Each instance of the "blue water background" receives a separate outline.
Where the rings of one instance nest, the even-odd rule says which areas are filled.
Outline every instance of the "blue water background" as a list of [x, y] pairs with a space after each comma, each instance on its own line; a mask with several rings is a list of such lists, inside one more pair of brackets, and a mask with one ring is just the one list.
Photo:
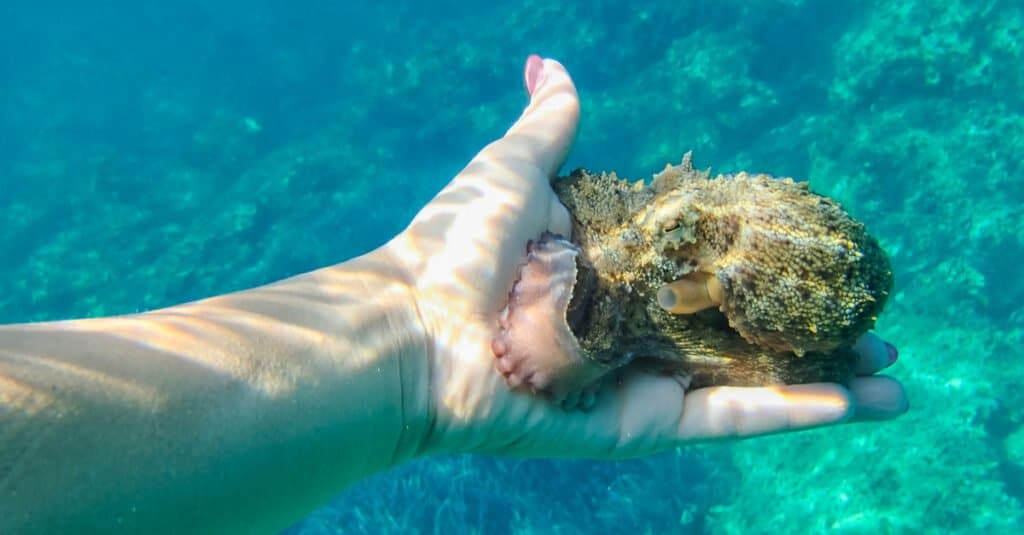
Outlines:
[[1024, 177], [1024, 8], [1019, 1], [903, 1], [816, 0], [429, 2], [199, 2], [0, 2], [0, 322], [16, 322], [136, 312], [256, 285], [353, 257], [389, 239], [482, 146], [502, 133], [525, 103], [520, 68], [531, 51], [562, 59], [576, 80], [584, 107], [580, 137], [565, 169], [581, 166], [643, 179], [693, 149], [695, 162], [716, 172], [758, 171], [810, 181], [813, 189], [836, 198], [878, 236], [893, 258], [897, 285], [878, 331], [901, 346], [901, 362], [890, 372], [905, 382], [914, 409], [897, 423], [860, 425], [727, 445], [690, 447], [644, 460], [606, 463], [456, 457], [421, 461], [358, 484], [293, 528], [293, 533], [601, 533], [639, 529], [657, 533], [741, 533], [801, 529], [855, 533], [1018, 531], [1024, 496], [1024, 308]]

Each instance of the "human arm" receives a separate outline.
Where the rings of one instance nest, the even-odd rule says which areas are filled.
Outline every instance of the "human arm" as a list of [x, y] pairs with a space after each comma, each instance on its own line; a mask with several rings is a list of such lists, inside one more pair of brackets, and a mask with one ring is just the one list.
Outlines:
[[268, 286], [140, 315], [0, 328], [0, 533], [26, 526], [134, 532], [271, 531], [284, 527], [355, 480], [418, 456], [456, 451], [525, 456], [619, 458], [650, 454], [694, 440], [750, 436], [836, 423], [857, 416], [888, 419], [906, 408], [902, 390], [893, 379], [868, 376], [888, 364], [886, 345], [869, 337], [861, 349], [863, 375], [848, 387], [824, 384], [757, 389], [709, 389], [687, 392], [672, 379], [634, 372], [600, 393], [591, 412], [567, 412], [530, 393], [509, 389], [495, 369], [490, 344], [527, 240], [547, 230], [568, 234], [569, 217], [548, 186], [572, 143], [580, 110], [572, 81], [559, 63], [532, 57], [525, 72], [531, 103], [505, 136], [486, 147], [394, 240], [366, 256]]
[[421, 420], [407, 417], [401, 377], [423, 377], [426, 371], [414, 369], [424, 351], [404, 274], [391, 269], [396, 263], [384, 248], [359, 259], [263, 287], [143, 314], [128, 316], [0, 327], [0, 532], [249, 533], [275, 532], [289, 525], [357, 479], [388, 468], [413, 456]]

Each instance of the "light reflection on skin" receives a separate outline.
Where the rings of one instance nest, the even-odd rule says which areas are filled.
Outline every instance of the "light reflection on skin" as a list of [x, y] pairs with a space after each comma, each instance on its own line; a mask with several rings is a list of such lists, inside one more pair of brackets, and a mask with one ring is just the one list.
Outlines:
[[[780, 387], [770, 387], [757, 389], [724, 387], [694, 392], [699, 396], [705, 396], [707, 405], [713, 408], [712, 413], [729, 413], [731, 418], [721, 418], [698, 427], [707, 429], [720, 438], [736, 437], [769, 432], [781, 429], [800, 428], [829, 417], [840, 417], [849, 411], [850, 400], [836, 396], [834, 389], [811, 385]], [[785, 410], [794, 406], [811, 406], [819, 408], [815, 413]], [[766, 413], [774, 417], [765, 418]]]
[[[381, 251], [350, 262], [259, 288], [137, 315], [0, 327], [0, 533], [34, 526], [42, 531], [89, 530], [109, 531], [111, 521], [122, 519], [126, 530], [214, 528], [249, 532], [283, 528], [341, 489], [347, 481], [387, 468], [416, 454], [400, 437], [407, 430], [415, 436], [420, 424], [413, 419], [403, 428], [403, 397], [396, 365], [404, 354], [424, 354], [410, 314], [410, 286], [394, 276], [395, 270], [374, 268], [391, 263]], [[267, 513], [238, 515], [238, 506], [220, 503], [227, 498], [267, 509]], [[168, 502], [196, 511], [178, 516]], [[410, 375], [428, 376], [411, 366]], [[283, 498], [279, 489], [291, 489]]]
[[[483, 150], [474, 161], [419, 214], [406, 232], [395, 240], [396, 255], [418, 266], [417, 287], [422, 295], [421, 303], [441, 306], [444, 310], [425, 310], [425, 317], [462, 317], [467, 321], [431, 325], [434, 338], [447, 341], [448, 347], [442, 351], [456, 360], [439, 372], [446, 375], [436, 383], [442, 390], [439, 400], [453, 419], [469, 422], [490, 410], [494, 389], [504, 387], [498, 374], [481, 375], [480, 368], [491, 370], [493, 364], [490, 346], [499, 313], [507, 298], [515, 272], [525, 252], [525, 243], [547, 229], [566, 235], [571, 232], [568, 216], [562, 207], [553, 208], [554, 196], [546, 185], [547, 177], [538, 169], [525, 149], [521, 155], [509, 155], [505, 144], [499, 152], [492, 145]], [[513, 127], [509, 134], [519, 137], [522, 147], [544, 146], [550, 128], [540, 135]], [[553, 114], [575, 113], [576, 101], [567, 99], [548, 102]], [[496, 238], [511, 234], [521, 234], [521, 248], [501, 247]], [[538, 181], [545, 186], [524, 192], [523, 184]], [[486, 190], [479, 188], [481, 183], [489, 184]]]
[[[362, 302], [321, 299], [316, 288], [299, 277], [279, 284], [142, 314], [17, 326], [26, 336], [35, 333], [42, 337], [41, 342], [14, 349], [9, 345], [0, 349], [0, 366], [6, 386], [1, 392], [5, 410], [30, 410], [33, 415], [56, 398], [47, 392], [57, 390], [58, 385], [73, 385], [80, 396], [116, 398], [141, 408], [154, 409], [167, 397], [161, 394], [162, 377], [152, 372], [152, 362], [130, 356], [152, 354], [198, 366], [271, 397], [287, 395], [299, 384], [314, 380], [325, 364], [351, 369], [367, 367], [381, 348], [372, 346], [376, 340], [340, 340], [324, 329], [339, 320], [339, 309], [360, 309]], [[252, 357], [256, 347], [264, 344], [311, 348], [307, 356], [320, 362], [312, 362], [299, 358], [289, 359], [286, 365]], [[379, 286], [374, 299], [386, 306], [389, 299], [387, 288], [395, 286], [393, 280]], [[379, 279], [374, 273], [347, 274], [369, 284]], [[404, 302], [392, 302], [390, 306], [407, 306]], [[48, 345], [53, 352], [39, 352]], [[352, 321], [352, 328], [359, 329], [358, 321]], [[332, 360], [338, 355], [346, 355], [345, 359]], [[343, 292], [342, 284], [333, 290]], [[166, 372], [174, 366], [162, 366]], [[343, 316], [357, 318], [353, 313]]]
[[[260, 360], [252, 358], [248, 348], [256, 344], [248, 333], [274, 333], [273, 337], [297, 347], [322, 347], [340, 342], [322, 330], [337, 305], [328, 306], [310, 299], [311, 293], [289, 293], [281, 286], [272, 286], [138, 315], [61, 322], [51, 325], [59, 331], [110, 336], [145, 351], [151, 350], [185, 360], [246, 384], [253, 389], [269, 396], [287, 395], [297, 383], [311, 379], [314, 369], [298, 360], [291, 361], [288, 366], [260, 366]], [[105, 372], [90, 370], [88, 376], [111, 385], [127, 385], [131, 382], [115, 378], [116, 370]], [[332, 348], [327, 353], [373, 354], [372, 348], [351, 347]], [[82, 366], [66, 362], [53, 362], [52, 366], [83, 370]], [[359, 366], [367, 364], [351, 358], [345, 360], [345, 366]], [[349, 303], [349, 307], [359, 307], [358, 303]]]

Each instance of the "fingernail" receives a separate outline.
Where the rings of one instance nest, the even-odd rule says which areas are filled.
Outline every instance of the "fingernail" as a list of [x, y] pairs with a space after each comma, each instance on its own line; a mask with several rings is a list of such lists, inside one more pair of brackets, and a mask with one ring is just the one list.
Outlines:
[[543, 83], [544, 77], [544, 67], [543, 60], [540, 56], [533, 54], [528, 57], [524, 71], [524, 79], [527, 91], [532, 96], [538, 87]]
[[896, 347], [889, 342], [885, 342], [888, 357], [888, 361], [887, 366], [890, 366], [895, 363], [898, 359], [898, 351]]

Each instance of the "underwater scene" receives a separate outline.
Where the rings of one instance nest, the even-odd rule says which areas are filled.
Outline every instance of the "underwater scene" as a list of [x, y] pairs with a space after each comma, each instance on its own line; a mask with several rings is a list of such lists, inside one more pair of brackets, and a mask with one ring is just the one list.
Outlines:
[[895, 421], [846, 425], [741, 441], [691, 445], [651, 457], [617, 462], [454, 456], [425, 458], [357, 483], [287, 530], [289, 534], [368, 533], [592, 534], [597, 533], [1020, 533], [1024, 519], [1024, 62], [1024, 4], [1018, 0], [828, 0], [502, 1], [275, 1], [0, 2], [0, 324], [134, 313], [268, 283], [369, 252], [396, 234], [485, 145], [503, 134], [527, 101], [521, 68], [532, 52], [561, 60], [575, 79], [583, 108], [577, 141], [561, 174], [580, 167], [646, 180], [691, 150], [694, 166], [715, 173], [757, 172], [808, 182], [865, 224], [891, 258], [894, 285], [874, 330], [899, 348], [899, 362], [885, 372], [904, 383], [911, 409]]

